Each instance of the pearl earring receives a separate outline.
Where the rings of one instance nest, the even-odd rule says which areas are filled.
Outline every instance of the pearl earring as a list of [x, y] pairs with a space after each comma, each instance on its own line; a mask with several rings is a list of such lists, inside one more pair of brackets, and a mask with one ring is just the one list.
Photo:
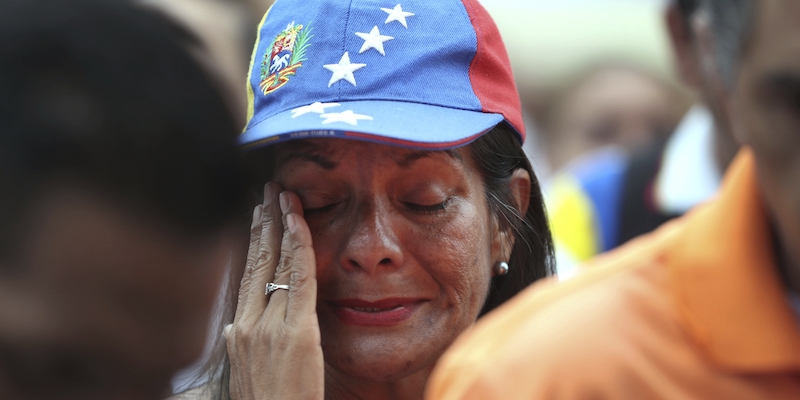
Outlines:
[[498, 262], [494, 267], [494, 272], [496, 276], [502, 276], [508, 274], [509, 270], [509, 266], [508, 263], [504, 262]]

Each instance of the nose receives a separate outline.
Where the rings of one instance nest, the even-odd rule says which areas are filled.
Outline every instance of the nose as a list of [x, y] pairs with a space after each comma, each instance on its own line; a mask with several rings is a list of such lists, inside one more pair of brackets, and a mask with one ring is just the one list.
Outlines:
[[388, 208], [373, 204], [362, 208], [354, 219], [340, 260], [342, 266], [347, 270], [355, 271], [359, 270], [369, 273], [375, 273], [382, 269], [390, 269], [400, 267], [403, 262], [403, 253], [396, 230], [398, 222], [396, 218]]

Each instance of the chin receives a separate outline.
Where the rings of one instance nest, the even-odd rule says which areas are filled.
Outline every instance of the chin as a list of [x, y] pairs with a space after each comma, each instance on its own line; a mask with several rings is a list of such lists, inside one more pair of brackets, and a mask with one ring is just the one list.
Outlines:
[[432, 369], [434, 363], [425, 363], [428, 365], [421, 365], [410, 360], [386, 360], [388, 359], [379, 360], [372, 358], [359, 360], [358, 357], [346, 357], [342, 358], [336, 357], [328, 357], [326, 354], [325, 361], [328, 367], [333, 369], [356, 380], [385, 383], [396, 382], [412, 375], [426, 369], [428, 370]]
[[340, 373], [361, 381], [366, 381], [380, 383], [389, 383], [398, 381], [411, 375], [417, 371], [413, 371], [408, 366], [406, 371], [401, 370], [400, 366], [387, 366], [383, 365], [378, 367], [371, 367], [367, 365], [331, 365], [331, 367]]
[[383, 340], [379, 337], [364, 337], [350, 340], [343, 344], [322, 341], [323, 352], [327, 366], [354, 379], [376, 382], [394, 382], [426, 370], [430, 372], [444, 348], [437, 351], [423, 350], [413, 344], [414, 338], [401, 342]]

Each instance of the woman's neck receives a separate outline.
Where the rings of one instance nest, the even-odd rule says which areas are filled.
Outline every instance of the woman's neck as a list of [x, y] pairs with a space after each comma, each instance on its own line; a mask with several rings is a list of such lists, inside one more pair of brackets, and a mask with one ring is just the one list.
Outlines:
[[344, 374], [325, 364], [325, 400], [369, 400], [376, 399], [399, 400], [422, 400], [425, 386], [434, 366], [432, 366], [397, 380], [389, 381], [376, 381], [359, 379]]

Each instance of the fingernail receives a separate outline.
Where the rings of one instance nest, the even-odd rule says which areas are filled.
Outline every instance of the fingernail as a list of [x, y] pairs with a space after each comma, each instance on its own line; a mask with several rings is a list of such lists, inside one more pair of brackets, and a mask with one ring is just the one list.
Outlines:
[[223, 336], [227, 339], [232, 328], [232, 324], [228, 324], [224, 327], [223, 332]]
[[272, 200], [273, 196], [273, 191], [271, 183], [270, 183], [265, 184], [265, 185], [263, 193], [264, 197], [264, 204], [270, 204]]
[[282, 192], [279, 196], [280, 207], [283, 214], [287, 213], [289, 209], [289, 200], [288, 195], [286, 192]]
[[253, 214], [253, 218], [251, 224], [251, 228], [252, 228], [256, 227], [260, 222], [261, 224], [262, 214], [262, 205], [259, 205], [254, 208]]
[[287, 226], [290, 232], [293, 233], [295, 232], [296, 224], [295, 218], [294, 214], [290, 214], [286, 216], [286, 220]]

